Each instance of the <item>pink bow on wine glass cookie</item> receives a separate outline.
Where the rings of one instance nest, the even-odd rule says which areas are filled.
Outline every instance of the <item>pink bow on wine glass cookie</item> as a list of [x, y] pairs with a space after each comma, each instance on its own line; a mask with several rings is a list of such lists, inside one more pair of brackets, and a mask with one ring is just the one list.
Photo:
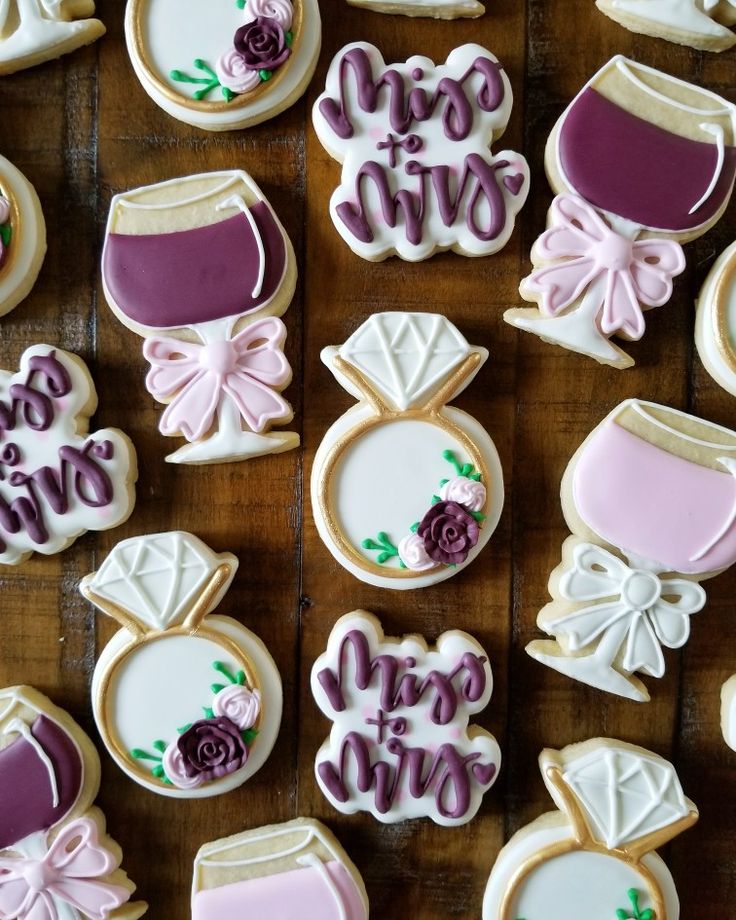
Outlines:
[[212, 427], [220, 400], [224, 396], [231, 400], [250, 429], [259, 434], [270, 420], [291, 416], [290, 406], [272, 387], [284, 386], [290, 380], [291, 370], [283, 351], [287, 331], [282, 321], [274, 317], [269, 317], [252, 324], [231, 339], [206, 344], [194, 343], [168, 337], [152, 337], [145, 340], [142, 354], [152, 366], [146, 378], [147, 389], [159, 402], [169, 402], [160, 422], [162, 434], [175, 436], [180, 433], [190, 442], [201, 439]]
[[118, 863], [114, 856], [100, 844], [97, 825], [90, 818], [82, 818], [63, 827], [54, 840], [43, 858], [39, 860], [22, 857], [0, 858], [0, 917], [10, 920], [57, 920], [59, 902], [74, 908], [93, 920], [107, 920], [111, 912], [129, 901], [130, 892], [125, 888], [102, 880], [117, 868]]
[[605, 288], [601, 290], [600, 330], [607, 335], [619, 332], [631, 340], [639, 340], [645, 332], [645, 323], [641, 305], [656, 307], [664, 305], [671, 297], [674, 277], [683, 271], [686, 263], [682, 248], [676, 241], [665, 239], [648, 239], [633, 241], [610, 228], [590, 204], [578, 197], [569, 195], [559, 195], [554, 199], [550, 211], [551, 226], [536, 241], [533, 253], [535, 261], [550, 263], [535, 269], [522, 285], [524, 293], [540, 295], [540, 311], [555, 317], [574, 303], [592, 283], [605, 276]]

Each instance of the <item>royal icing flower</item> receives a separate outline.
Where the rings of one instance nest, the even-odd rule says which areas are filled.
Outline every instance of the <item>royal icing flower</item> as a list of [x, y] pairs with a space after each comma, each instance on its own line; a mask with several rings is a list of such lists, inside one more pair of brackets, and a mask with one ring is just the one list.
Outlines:
[[408, 569], [415, 571], [424, 571], [435, 567], [436, 564], [427, 552], [423, 539], [416, 533], [410, 533], [399, 542], [398, 547], [398, 554], [400, 559]]
[[286, 34], [283, 28], [276, 20], [264, 16], [260, 16], [238, 29], [235, 35], [234, 44], [236, 50], [242, 54], [246, 65], [249, 69], [257, 71], [273, 71], [287, 60], [291, 53], [287, 43]]
[[479, 481], [463, 476], [458, 476], [445, 483], [440, 492], [440, 497], [446, 501], [456, 502], [464, 506], [468, 511], [480, 512], [485, 505], [487, 494], [485, 486]]
[[242, 54], [233, 47], [220, 57], [215, 65], [215, 71], [222, 86], [236, 94], [244, 94], [256, 88], [261, 82], [261, 78], [257, 71], [248, 67]]
[[163, 753], [162, 764], [166, 778], [175, 786], [182, 789], [193, 789], [201, 785], [206, 780], [202, 773], [196, 773], [190, 776], [186, 773], [184, 757], [178, 746], [178, 742], [172, 742]]
[[261, 17], [275, 20], [286, 33], [290, 28], [293, 20], [293, 8], [290, 0], [248, 0], [245, 9], [246, 22], [252, 21]]
[[438, 563], [453, 565], [465, 562], [470, 551], [478, 541], [480, 529], [478, 524], [471, 514], [455, 501], [440, 501], [433, 505], [420, 522], [417, 534], [423, 541], [426, 550], [431, 559]]
[[195, 722], [179, 736], [176, 743], [181, 754], [183, 770], [187, 777], [201, 776], [203, 781], [219, 778], [236, 771], [245, 764], [248, 754], [239, 727], [227, 717], [220, 716]]
[[214, 699], [212, 707], [215, 716], [225, 717], [231, 721], [242, 731], [252, 728], [255, 724], [259, 714], [261, 698], [258, 690], [252, 690], [242, 685], [232, 685], [226, 687], [218, 692]]

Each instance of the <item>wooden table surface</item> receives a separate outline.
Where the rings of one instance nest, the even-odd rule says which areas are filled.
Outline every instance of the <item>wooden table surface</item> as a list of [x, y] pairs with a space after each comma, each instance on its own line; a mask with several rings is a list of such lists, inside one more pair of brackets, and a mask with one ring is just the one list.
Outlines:
[[[558, 115], [588, 77], [618, 51], [736, 98], [735, 52], [711, 56], [631, 34], [597, 13], [592, 0], [490, 0], [483, 19], [445, 23], [354, 10], [342, 0], [322, 0], [323, 51], [307, 96], [282, 116], [247, 132], [208, 134], [172, 120], [147, 98], [132, 71], [124, 46], [122, 0], [103, 0], [97, 9], [109, 32], [100, 42], [69, 57], [2, 79], [0, 150], [25, 172], [40, 193], [50, 237], [46, 262], [31, 296], [0, 323], [0, 366], [14, 370], [25, 347], [42, 341], [79, 353], [89, 362], [101, 398], [96, 423], [124, 428], [138, 447], [138, 504], [126, 525], [106, 534], [88, 534], [66, 552], [3, 571], [0, 685], [32, 683], [70, 711], [99, 743], [91, 715], [89, 687], [96, 656], [115, 630], [82, 599], [76, 587], [119, 539], [148, 532], [189, 529], [217, 550], [237, 553], [242, 565], [221, 611], [238, 618], [266, 641], [283, 675], [285, 706], [280, 737], [267, 765], [241, 789], [211, 800], [171, 801], [147, 792], [127, 779], [102, 750], [103, 786], [99, 800], [153, 920], [186, 920], [193, 854], [204, 841], [301, 814], [320, 817], [337, 833], [365, 877], [374, 919], [479, 918], [484, 885], [500, 847], [519, 827], [551, 807], [536, 766], [539, 750], [603, 734], [639, 743], [674, 760], [687, 793], [699, 804], [702, 820], [664, 853], [679, 885], [684, 920], [714, 920], [736, 914], [736, 756], [725, 747], [719, 727], [719, 686], [736, 668], [736, 568], [708, 583], [709, 603], [683, 652], [667, 652], [667, 677], [647, 680], [653, 701], [639, 705], [584, 687], [530, 660], [523, 648], [538, 632], [534, 623], [566, 531], [559, 504], [559, 480], [572, 451], [613, 406], [628, 396], [654, 399], [726, 425], [736, 425], [735, 403], [704, 371], [693, 345], [694, 298], [709, 266], [736, 234], [734, 207], [706, 237], [686, 247], [689, 265], [667, 307], [649, 314], [646, 339], [630, 347], [637, 367], [618, 372], [544, 343], [503, 323], [503, 310], [519, 303], [517, 289], [552, 196], [542, 169], [543, 145]], [[114, 319], [101, 294], [99, 262], [107, 210], [113, 193], [182, 174], [231, 167], [245, 167], [262, 187], [293, 240], [301, 273], [296, 297], [285, 316], [294, 380], [288, 391], [304, 450], [229, 465], [189, 467], [163, 463], [175, 444], [157, 432], [161, 409], [145, 391], [140, 339]], [[353, 402], [318, 360], [322, 346], [341, 343], [370, 313], [388, 308], [444, 312], [473, 343], [488, 347], [492, 356], [472, 387], [456, 401], [485, 424], [501, 454], [508, 496], [499, 529], [477, 562], [451, 581], [410, 594], [362, 585], [332, 560], [316, 533], [306, 487], [312, 459], [326, 427]], [[479, 41], [502, 59], [513, 85], [516, 105], [503, 145], [526, 152], [532, 168], [532, 192], [509, 244], [499, 255], [473, 261], [449, 253], [420, 264], [363, 262], [340, 240], [328, 216], [328, 200], [341, 172], [315, 138], [308, 115], [334, 53], [350, 40], [377, 43], [388, 62], [421, 52], [438, 60], [463, 41]], [[463, 627], [489, 650], [496, 682], [493, 700], [479, 721], [499, 738], [505, 756], [501, 775], [473, 822], [461, 829], [442, 829], [425, 820], [385, 827], [366, 815], [340, 816], [324, 800], [313, 779], [314, 754], [329, 729], [309, 696], [309, 670], [339, 614], [361, 607], [379, 614], [389, 635], [415, 630], [431, 639], [446, 628]]]

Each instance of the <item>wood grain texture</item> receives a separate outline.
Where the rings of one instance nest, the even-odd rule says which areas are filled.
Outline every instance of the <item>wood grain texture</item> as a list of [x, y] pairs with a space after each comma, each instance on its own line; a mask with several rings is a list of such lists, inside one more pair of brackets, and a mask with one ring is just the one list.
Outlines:
[[[616, 51], [719, 90], [736, 101], [736, 60], [733, 53], [712, 57], [630, 34], [600, 15], [591, 0], [492, 0], [481, 20], [449, 23], [384, 16], [347, 7], [343, 0], [322, 0], [325, 45], [308, 95], [283, 116], [250, 131], [213, 136], [173, 121], [147, 98], [131, 71], [123, 41], [122, 0], [102, 0], [98, 11], [110, 31], [99, 43], [62, 60], [3, 79], [1, 149], [36, 184], [49, 230], [49, 253], [32, 296], [0, 323], [0, 366], [14, 369], [25, 346], [42, 341], [78, 352], [89, 362], [101, 397], [97, 425], [117, 424], [132, 436], [138, 450], [140, 473], [137, 508], [128, 523], [112, 533], [86, 536], [59, 557], [35, 559], [1, 574], [3, 631], [0, 640], [0, 685], [31, 682], [72, 713], [97, 741], [87, 694], [96, 655], [115, 630], [83, 603], [76, 586], [120, 538], [180, 527], [241, 558], [241, 568], [221, 611], [240, 619], [268, 643], [284, 679], [285, 709], [280, 739], [266, 767], [242, 789], [213, 800], [182, 802], [159, 798], [129, 782], [104, 753], [101, 804], [154, 920], [186, 920], [193, 854], [204, 841], [302, 813], [324, 819], [336, 832], [366, 877], [374, 917], [383, 920], [477, 919], [487, 875], [500, 847], [512, 832], [551, 806], [535, 764], [539, 750], [605, 733], [642, 744], [672, 758], [703, 816], [697, 827], [674, 842], [666, 855], [680, 887], [683, 920], [712, 920], [736, 914], [736, 757], [724, 746], [719, 729], [719, 686], [736, 668], [736, 569], [709, 582], [709, 606], [693, 622], [693, 637], [683, 653], [667, 653], [667, 677], [648, 681], [652, 702], [643, 706], [606, 696], [543, 668], [524, 654], [566, 531], [559, 503], [560, 476], [577, 444], [614, 405], [629, 395], [655, 399], [734, 427], [736, 403], [705, 374], [693, 346], [694, 297], [713, 259], [736, 235], [733, 205], [716, 229], [687, 249], [688, 267], [667, 307], [649, 314], [646, 339], [631, 347], [637, 367], [617, 372], [543, 343], [502, 323], [503, 309], [519, 303], [517, 288], [552, 197], [542, 169], [544, 141], [560, 112], [586, 79]], [[118, 191], [181, 174], [238, 166], [251, 172], [279, 214], [296, 248], [301, 280], [286, 319], [294, 381], [288, 391], [304, 450], [243, 463], [199, 468], [164, 464], [173, 443], [156, 432], [161, 410], [144, 390], [140, 339], [117, 322], [104, 302], [99, 280], [99, 258], [109, 200]], [[445, 313], [472, 342], [489, 348], [492, 358], [458, 403], [484, 423], [498, 446], [505, 472], [507, 502], [498, 532], [475, 564], [452, 581], [414, 594], [381, 590], [356, 582], [324, 550], [313, 524], [307, 485], [312, 459], [326, 427], [352, 403], [318, 359], [322, 346], [340, 343], [372, 312], [385, 309], [428, 309]], [[526, 152], [533, 170], [532, 193], [508, 247], [495, 257], [474, 260], [444, 254], [417, 266], [392, 259], [376, 266], [353, 256], [331, 225], [327, 203], [341, 171], [315, 138], [308, 115], [334, 53], [348, 40], [373, 40], [390, 62], [420, 51], [438, 60], [463, 41], [480, 41], [502, 58], [514, 88], [515, 108], [503, 145]], [[490, 653], [496, 683], [493, 700], [479, 722], [497, 735], [505, 753], [502, 775], [471, 825], [459, 830], [439, 829], [427, 821], [386, 827], [367, 816], [344, 817], [331, 810], [313, 780], [313, 757], [329, 728], [309, 695], [309, 671], [338, 615], [361, 606], [378, 614], [389, 634], [416, 631], [432, 639], [446, 628], [461, 627], [476, 635]]]

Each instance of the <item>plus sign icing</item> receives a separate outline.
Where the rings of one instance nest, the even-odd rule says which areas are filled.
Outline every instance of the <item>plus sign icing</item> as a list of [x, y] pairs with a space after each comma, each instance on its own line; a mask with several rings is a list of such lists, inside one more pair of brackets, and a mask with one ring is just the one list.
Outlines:
[[583, 443], [569, 463], [562, 485], [563, 512], [574, 536], [564, 543], [561, 564], [550, 576], [549, 589], [553, 599], [538, 615], [538, 625], [556, 641], [535, 640], [526, 648], [530, 655], [548, 666], [598, 688], [639, 701], [649, 700], [648, 691], [636, 673], [662, 678], [666, 669], [663, 648], [680, 649], [689, 638], [692, 617], [703, 609], [707, 596], [699, 582], [736, 562], [736, 433], [657, 404], [628, 399], [610, 413]]
[[491, 700], [492, 674], [486, 653], [470, 635], [457, 631], [444, 633], [430, 649], [421, 637], [407, 636], [400, 640], [385, 637], [377, 618], [360, 610], [341, 618], [331, 632], [326, 652], [317, 659], [312, 670], [312, 691], [319, 708], [334, 723], [329, 737], [318, 752], [315, 764], [317, 783], [335, 808], [348, 814], [366, 810], [384, 824], [425, 816], [444, 826], [458, 826], [474, 818], [485, 793], [497, 779], [501, 752], [493, 736], [478, 727], [469, 727], [470, 716], [483, 710]]
[[411, 261], [426, 259], [439, 250], [450, 249], [470, 257], [495, 253], [506, 244], [528, 192], [529, 170], [523, 156], [507, 150], [492, 155], [490, 145], [504, 132], [512, 109], [512, 87], [500, 61], [479, 45], [467, 44], [452, 51], [444, 64], [436, 65], [426, 57], [414, 57], [401, 64], [387, 65], [378, 49], [368, 43], [354, 43], [340, 50], [329, 68], [325, 90], [313, 108], [313, 121], [318, 137], [331, 155], [342, 163], [342, 181], [331, 200], [330, 213], [338, 231], [357, 255], [375, 262], [394, 254]]

